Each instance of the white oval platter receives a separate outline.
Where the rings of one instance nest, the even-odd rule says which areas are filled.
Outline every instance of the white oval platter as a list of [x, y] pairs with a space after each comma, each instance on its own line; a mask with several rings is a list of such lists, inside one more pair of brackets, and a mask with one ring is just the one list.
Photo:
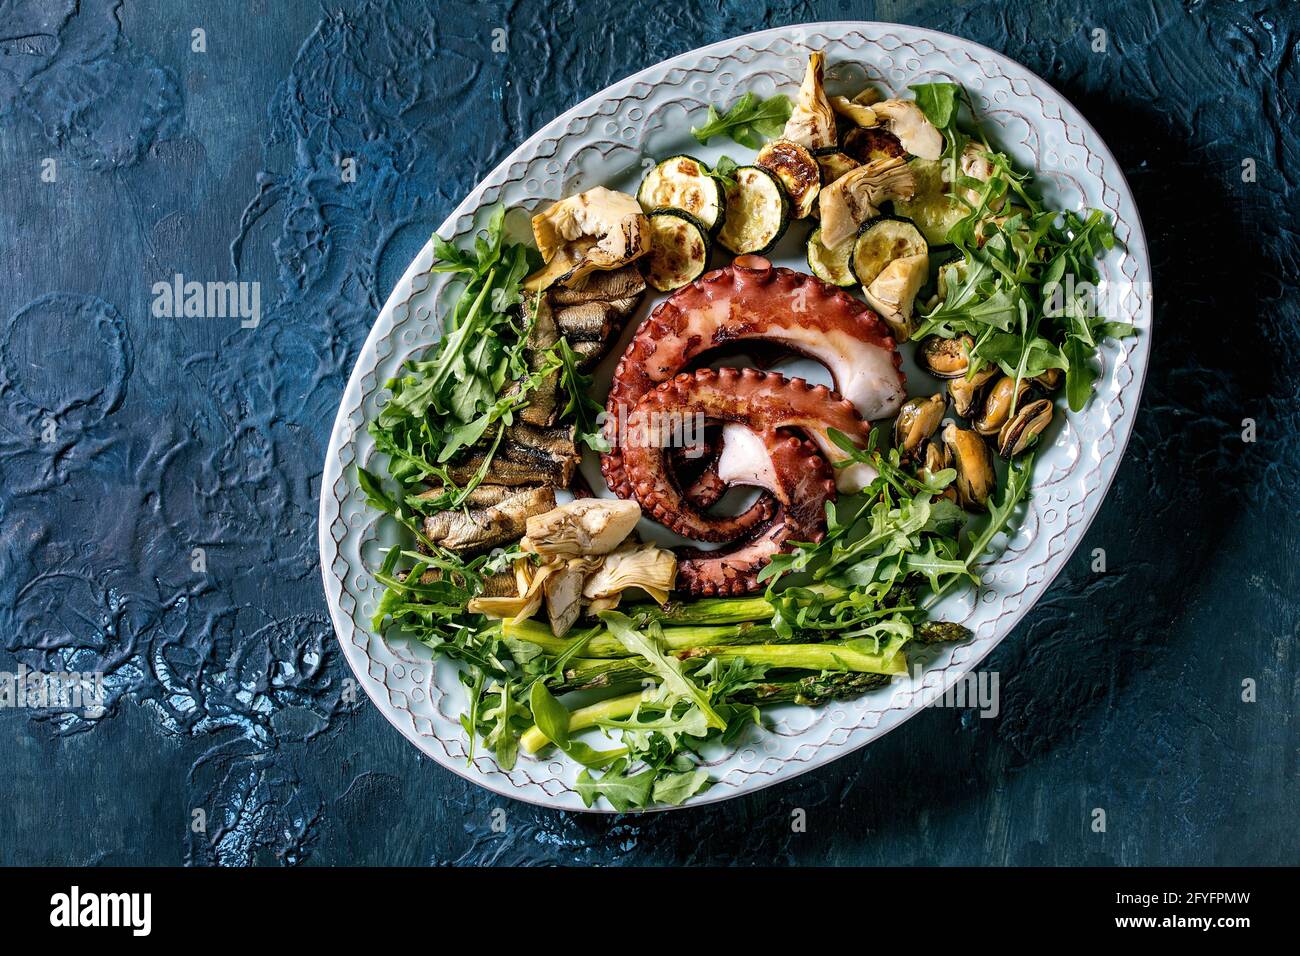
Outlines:
[[[1104, 344], [1095, 396], [1085, 410], [1054, 425], [1036, 458], [1032, 499], [1017, 530], [984, 569], [981, 589], [944, 599], [937, 614], [972, 628], [974, 640], [933, 653], [920, 670], [860, 699], [814, 708], [786, 705], [766, 709], [769, 727], [755, 729], [732, 750], [715, 754], [709, 763], [715, 784], [685, 806], [714, 803], [785, 780], [850, 753], [893, 729], [976, 666], [1035, 604], [1078, 545], [1107, 492], [1132, 430], [1150, 352], [1152, 303], [1148, 254], [1136, 206], [1115, 157], [1076, 108], [1030, 71], [994, 51], [953, 36], [898, 24], [835, 22], [781, 28], [742, 36], [683, 54], [622, 80], [563, 114], [526, 141], [472, 191], [437, 232], [459, 242], [483, 226], [487, 208], [505, 202], [512, 238], [528, 236], [527, 211], [599, 184], [632, 192], [650, 161], [684, 151], [712, 162], [724, 153], [746, 162], [752, 153], [730, 142], [702, 148], [688, 134], [712, 103], [723, 110], [743, 92], [795, 94], [812, 50], [826, 50], [831, 93], [872, 82], [890, 94], [905, 95], [911, 84], [949, 80], [964, 84], [991, 139], [1034, 175], [1038, 188], [1058, 209], [1100, 208], [1111, 216], [1119, 243], [1100, 264], [1111, 318], [1136, 324], [1139, 336]], [[432, 661], [426, 647], [400, 638], [385, 641], [368, 624], [382, 589], [369, 577], [392, 534], [367, 506], [356, 481], [355, 464], [376, 468], [366, 426], [386, 396], [381, 384], [440, 337], [439, 316], [455, 295], [446, 275], [430, 273], [432, 242], [424, 247], [395, 287], [361, 350], [339, 408], [324, 466], [319, 522], [320, 559], [329, 609], [345, 657], [375, 706], [418, 748], [448, 769], [498, 794], [560, 809], [586, 810], [572, 786], [579, 768], [569, 760], [522, 758], [506, 773], [481, 746], [470, 762], [460, 720], [465, 696], [451, 663]], [[649, 296], [596, 377], [600, 389], [638, 322], [663, 296]], [[778, 264], [807, 269], [794, 239], [770, 257]], [[912, 394], [935, 390], [909, 361], [905, 364]], [[797, 364], [790, 371], [828, 382], [820, 367]], [[591, 459], [582, 464], [592, 488], [604, 489]]]

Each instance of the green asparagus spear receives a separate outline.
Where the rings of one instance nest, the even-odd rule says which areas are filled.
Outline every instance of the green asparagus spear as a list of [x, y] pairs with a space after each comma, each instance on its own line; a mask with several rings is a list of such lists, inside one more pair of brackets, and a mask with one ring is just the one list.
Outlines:
[[969, 639], [972, 635], [970, 629], [959, 623], [943, 621], [931, 621], [927, 620], [914, 625], [913, 638], [922, 644], [932, 644], [963, 641]]
[[739, 692], [735, 697], [738, 702], [762, 705], [781, 702], [791, 702], [806, 706], [819, 706], [831, 700], [846, 699], [858, 696], [872, 689], [888, 684], [891, 678], [887, 675], [863, 673], [845, 672], [816, 675], [794, 680], [765, 683]]
[[[650, 604], [629, 606], [626, 610], [627, 615], [635, 617], [641, 616], [664, 625], [715, 625], [741, 623], [751, 621], [770, 621], [774, 610], [763, 594], [748, 597], [732, 598], [705, 598], [689, 603], [671, 602], [662, 607]], [[818, 584], [807, 588], [832, 601], [848, 595], [847, 589], [826, 584]]]
[[615, 689], [639, 684], [650, 676], [639, 658], [576, 659], [571, 666], [566, 668], [560, 681], [548, 684], [548, 688], [557, 695], [575, 691]]
[[[615, 719], [630, 716], [642, 699], [643, 691], [637, 691], [630, 694], [612, 698], [573, 710], [569, 718], [569, 730], [571, 734], [591, 727], [600, 719]], [[520, 741], [521, 748], [528, 753], [535, 753], [543, 748], [549, 741], [535, 724], [522, 734]]]
[[[670, 651], [686, 650], [702, 646], [718, 646], [731, 644], [778, 643], [783, 640], [769, 626], [748, 622], [728, 625], [663, 628], [664, 649]], [[572, 645], [572, 639], [556, 638], [544, 623], [532, 619], [521, 622], [503, 621], [502, 634], [504, 638], [523, 641], [540, 646], [548, 654], [557, 655]], [[582, 652], [585, 658], [621, 658], [629, 656], [629, 650], [606, 629], [602, 629], [592, 637]]]
[[906, 657], [901, 652], [904, 640], [900, 638], [893, 638], [881, 644], [877, 652], [874, 640], [861, 640], [815, 644], [759, 645], [748, 645], [741, 647], [702, 647], [680, 652], [676, 655], [679, 659], [686, 660], [697, 657], [717, 657], [722, 659], [743, 658], [747, 663], [777, 669], [795, 669], [819, 671], [847, 671], [884, 674], [904, 674], [907, 669]]
[[[791, 702], [806, 706], [820, 706], [831, 700], [848, 699], [889, 683], [891, 677], [886, 674], [854, 672], [814, 674], [804, 678], [768, 682], [739, 692], [734, 698], [737, 702], [764, 705], [782, 702]], [[620, 719], [631, 715], [643, 698], [644, 689], [576, 709], [570, 715], [569, 728], [571, 733], [595, 726], [599, 720]], [[526, 753], [535, 753], [547, 745], [547, 738], [534, 725], [521, 736], [520, 745]], [[613, 667], [630, 667], [630, 661], [601, 661], [605, 665]], [[637, 669], [638, 679], [650, 679]]]

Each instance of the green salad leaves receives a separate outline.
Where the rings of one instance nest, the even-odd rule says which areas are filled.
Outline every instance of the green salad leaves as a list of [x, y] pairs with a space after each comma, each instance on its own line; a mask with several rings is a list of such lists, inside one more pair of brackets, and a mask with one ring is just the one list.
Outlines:
[[[946, 338], [971, 337], [971, 374], [992, 363], [1018, 382], [1057, 368], [1065, 373], [1067, 402], [1072, 410], [1081, 411], [1090, 396], [1096, 373], [1091, 360], [1102, 338], [1134, 335], [1133, 325], [1109, 321], [1099, 315], [1097, 256], [1114, 247], [1116, 240], [1108, 221], [1098, 209], [1081, 214], [1048, 209], [1028, 191], [1029, 175], [1016, 172], [1007, 156], [963, 133], [956, 124], [965, 93], [956, 83], [930, 83], [911, 87], [924, 114], [945, 136], [943, 160], [953, 200], [965, 206], [968, 213], [950, 228], [947, 239], [961, 255], [941, 268], [941, 282], [948, 292], [938, 306], [924, 317], [913, 338], [936, 334]], [[963, 174], [962, 158], [973, 144], [991, 170], [986, 180]]]
[[[410, 363], [402, 374], [384, 383], [391, 396], [368, 428], [378, 451], [389, 456], [389, 477], [404, 489], [434, 479], [448, 489], [456, 488], [444, 466], [459, 452], [493, 432], [495, 443], [547, 369], [529, 375], [523, 351], [528, 331], [518, 325], [514, 308], [521, 300], [522, 279], [537, 265], [536, 253], [527, 246], [503, 242], [504, 207], [494, 209], [484, 234], [475, 238], [472, 248], [461, 250], [435, 235], [433, 272], [454, 273], [466, 286], [449, 315], [444, 316], [444, 334], [432, 356]], [[491, 459], [490, 453], [474, 482], [422, 505], [426, 510], [457, 507], [483, 476]], [[503, 393], [507, 383], [522, 381], [522, 386]]]
[[757, 150], [768, 140], [781, 135], [793, 109], [789, 100], [785, 95], [779, 95], [763, 100], [751, 92], [745, 92], [725, 114], [719, 114], [715, 107], [710, 105], [706, 122], [701, 127], [691, 127], [691, 134], [704, 146], [715, 136], [725, 135], [738, 144]]

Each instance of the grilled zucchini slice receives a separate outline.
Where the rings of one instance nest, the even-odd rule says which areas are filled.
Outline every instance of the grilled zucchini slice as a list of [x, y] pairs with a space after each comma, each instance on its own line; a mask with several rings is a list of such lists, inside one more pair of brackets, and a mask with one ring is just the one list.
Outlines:
[[898, 215], [910, 218], [920, 230], [931, 245], [942, 245], [947, 243], [947, 235], [952, 226], [967, 215], [969, 211], [962, 203], [948, 196], [949, 186], [943, 179], [941, 161], [918, 159], [909, 162], [916, 184], [915, 195], [911, 201], [894, 200], [893, 209]]
[[889, 216], [879, 216], [864, 222], [853, 243], [850, 265], [854, 277], [866, 289], [890, 262], [903, 257], [928, 254], [928, 245], [923, 235], [911, 220]]
[[906, 157], [907, 153], [899, 140], [891, 133], [882, 127], [854, 127], [844, 135], [842, 146], [844, 152], [861, 164], [866, 164], [877, 160], [895, 157]]
[[708, 230], [700, 220], [682, 210], [673, 208], [660, 208], [649, 213], [650, 237], [650, 250], [644, 261], [646, 282], [657, 291], [669, 292], [688, 284], [704, 273], [708, 265], [710, 242]]
[[741, 166], [734, 171], [734, 185], [726, 188], [726, 219], [718, 235], [719, 243], [735, 254], [764, 254], [772, 248], [785, 232], [789, 218], [789, 203], [782, 185], [772, 173], [760, 166]]
[[807, 148], [791, 141], [779, 139], [768, 142], [758, 152], [755, 164], [770, 171], [780, 180], [790, 201], [790, 217], [797, 219], [805, 218], [812, 212], [821, 184], [821, 173], [819, 165]]
[[856, 281], [849, 260], [855, 244], [852, 239], [831, 250], [821, 242], [821, 231], [820, 227], [812, 232], [807, 243], [807, 260], [812, 273], [822, 280], [837, 286], [846, 287], [854, 285]]
[[691, 156], [677, 155], [661, 162], [646, 174], [638, 190], [637, 198], [646, 213], [665, 208], [675, 208], [687, 213], [711, 231], [716, 231], [722, 224], [725, 214], [725, 197], [719, 181], [710, 175], [707, 165]]

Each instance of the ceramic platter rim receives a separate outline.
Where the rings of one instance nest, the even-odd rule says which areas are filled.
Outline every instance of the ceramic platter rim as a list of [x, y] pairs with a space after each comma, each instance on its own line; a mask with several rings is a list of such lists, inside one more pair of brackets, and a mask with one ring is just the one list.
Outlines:
[[[921, 697], [942, 693], [979, 664], [1035, 604], [1081, 541], [1109, 489], [1132, 431], [1150, 353], [1152, 296], [1147, 248], [1138, 212], [1120, 167], [1096, 131], [1066, 99], [1021, 65], [983, 46], [940, 32], [884, 22], [840, 21], [789, 26], [740, 36], [671, 58], [612, 85], [563, 114], [531, 137], [476, 186], [437, 231], [443, 238], [463, 237], [483, 225], [475, 215], [500, 200], [511, 206], [554, 200], [600, 183], [602, 170], [630, 167], [655, 151], [652, 140], [667, 115], [686, 132], [685, 112], [711, 102], [727, 103], [748, 87], [763, 95], [796, 89], [809, 51], [826, 50], [832, 87], [839, 63], [900, 95], [910, 83], [950, 78], [966, 85], [998, 144], [1030, 166], [1043, 187], [1110, 213], [1122, 244], [1102, 261], [1104, 278], [1119, 291], [1110, 317], [1138, 325], [1140, 336], [1104, 346], [1096, 395], [1084, 413], [1069, 416], [1035, 466], [1033, 502], [1005, 554], [987, 568], [986, 588], [965, 598], [964, 621], [976, 631], [973, 641], [934, 654], [922, 672], [859, 699], [815, 708], [777, 707], [774, 730], [756, 730], [730, 753], [708, 762], [715, 784], [685, 807], [714, 803], [784, 781], [857, 750], [919, 712]], [[403, 641], [387, 642], [370, 632], [367, 618], [379, 591], [367, 571], [381, 535], [357, 485], [354, 465], [369, 462], [373, 447], [365, 430], [385, 380], [405, 358], [435, 342], [447, 278], [431, 274], [432, 243], [427, 243], [396, 285], [357, 358], [330, 437], [322, 481], [319, 523], [320, 559], [329, 612], [346, 660], [374, 704], [403, 735], [442, 766], [497, 794], [556, 809], [614, 812], [605, 806], [585, 808], [571, 785], [578, 769], [565, 760], [522, 758], [510, 773], [502, 772], [482, 746], [467, 764], [465, 736], [457, 721], [462, 692], [447, 663], [431, 664], [427, 650]], [[691, 150], [706, 157], [723, 150]]]

